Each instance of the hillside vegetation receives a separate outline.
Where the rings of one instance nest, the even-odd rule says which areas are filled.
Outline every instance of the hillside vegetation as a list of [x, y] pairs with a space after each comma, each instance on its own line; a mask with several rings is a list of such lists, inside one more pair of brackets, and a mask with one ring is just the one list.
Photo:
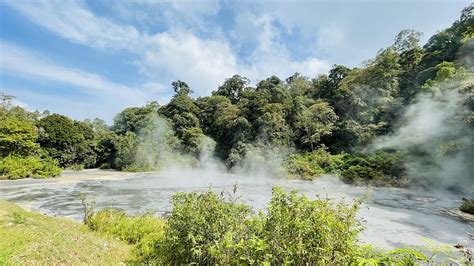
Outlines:
[[[12, 96], [0, 94], [0, 175], [10, 179], [29, 177], [40, 178], [59, 175], [60, 168], [80, 169], [97, 167], [133, 171], [157, 170], [171, 165], [206, 166], [210, 157], [229, 171], [240, 169], [256, 171], [255, 166], [262, 166], [269, 176], [285, 173], [298, 178], [313, 179], [324, 173], [338, 174], [346, 181], [399, 185], [434, 185], [463, 190], [472, 175], [473, 142], [465, 137], [473, 134], [473, 88], [472, 57], [474, 53], [473, 12], [474, 6], [470, 5], [463, 10], [459, 19], [449, 27], [431, 36], [426, 44], [420, 44], [420, 33], [413, 30], [403, 30], [396, 36], [393, 45], [380, 49], [376, 55], [357, 69], [335, 64], [328, 73], [313, 77], [306, 77], [297, 73], [284, 79], [272, 76], [253, 83], [245, 77], [237, 75], [228, 78], [208, 96], [192, 98], [192, 89], [186, 82], [179, 80], [171, 83], [174, 95], [168, 104], [162, 105], [151, 101], [144, 106], [128, 108], [117, 114], [111, 127], [100, 119], [77, 121], [62, 115], [44, 112], [31, 112], [12, 104]], [[279, 167], [267, 164], [278, 162]]]

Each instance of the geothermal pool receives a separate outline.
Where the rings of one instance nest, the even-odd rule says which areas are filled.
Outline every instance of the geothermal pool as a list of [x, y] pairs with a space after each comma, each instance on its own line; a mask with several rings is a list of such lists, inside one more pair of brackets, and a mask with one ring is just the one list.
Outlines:
[[171, 211], [170, 200], [175, 191], [200, 191], [210, 189], [232, 193], [234, 183], [237, 183], [237, 195], [241, 201], [251, 205], [255, 209], [263, 209], [270, 198], [272, 187], [278, 185], [287, 190], [295, 189], [312, 197], [330, 198], [336, 200], [350, 201], [369, 193], [359, 212], [359, 217], [364, 221], [367, 228], [361, 235], [361, 242], [368, 243], [384, 248], [391, 248], [406, 245], [426, 245], [426, 239], [450, 245], [460, 243], [472, 247], [474, 242], [469, 236], [474, 234], [474, 223], [446, 214], [445, 211], [456, 209], [461, 203], [461, 196], [472, 197], [473, 195], [455, 195], [445, 191], [428, 191], [391, 188], [372, 188], [345, 184], [335, 177], [325, 176], [313, 181], [286, 180], [261, 177], [249, 177], [226, 174], [214, 174], [192, 171], [173, 171], [157, 173], [139, 173], [135, 174], [96, 170], [88, 170], [77, 172], [67, 172], [59, 178], [40, 180], [29, 179], [10, 181], [6, 180], [0, 181], [0, 198], [14, 202], [28, 209], [54, 216], [68, 217], [80, 221], [83, 217], [83, 207], [81, 203], [81, 195], [96, 202], [97, 208], [112, 207], [121, 209], [133, 214], [150, 211], [158, 215]]

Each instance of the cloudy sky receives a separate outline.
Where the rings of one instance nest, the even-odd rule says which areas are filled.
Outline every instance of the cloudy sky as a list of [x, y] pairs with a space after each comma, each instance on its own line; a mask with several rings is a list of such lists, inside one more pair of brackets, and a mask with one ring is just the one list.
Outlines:
[[312, 78], [325, 72], [334, 64], [342, 64], [353, 67], [360, 66], [363, 60], [371, 58], [379, 49], [391, 45], [394, 37], [400, 30], [409, 28], [423, 32], [423, 43], [438, 30], [448, 27], [459, 17], [461, 10], [471, 1], [457, 0], [436, 0], [414, 1], [407, 0], [339, 1], [223, 1], [129, 0], [74, 1], [62, 0], [0, 0], [0, 91], [16, 96], [16, 102], [32, 110], [48, 110], [80, 119], [99, 117], [111, 122], [115, 114], [126, 107], [143, 105], [148, 101], [156, 100], [164, 105], [173, 94], [170, 82], [179, 79], [187, 82], [195, 92], [193, 96], [207, 95], [226, 79], [236, 73], [245, 76], [256, 82], [273, 74], [285, 79], [296, 71]]

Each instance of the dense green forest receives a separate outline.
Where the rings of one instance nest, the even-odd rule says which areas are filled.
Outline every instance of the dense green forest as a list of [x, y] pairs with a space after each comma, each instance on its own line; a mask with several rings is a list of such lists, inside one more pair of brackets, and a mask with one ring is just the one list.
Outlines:
[[[254, 87], [248, 78], [237, 75], [227, 78], [210, 96], [193, 98], [192, 89], [186, 82], [179, 80], [171, 84], [175, 94], [166, 106], [151, 101], [144, 106], [128, 108], [117, 114], [111, 127], [100, 119], [76, 121], [63, 115], [28, 111], [12, 104], [12, 96], [0, 93], [0, 175], [10, 179], [29, 177], [41, 178], [58, 175], [62, 169], [109, 168], [127, 171], [159, 170], [171, 165], [183, 164], [201, 168], [210, 157], [217, 158], [229, 172], [238, 169], [252, 171], [254, 166], [277, 161], [280, 167], [269, 166], [272, 175], [286, 174], [292, 177], [312, 179], [326, 173], [336, 174], [347, 181], [397, 185], [442, 183], [449, 187], [462, 186], [462, 181], [471, 176], [473, 167], [468, 158], [473, 158], [472, 133], [474, 117], [472, 58], [474, 51], [474, 31], [473, 4], [463, 10], [459, 20], [455, 21], [452, 26], [435, 34], [422, 46], [419, 40], [421, 34], [413, 30], [402, 30], [395, 38], [394, 44], [383, 49], [357, 69], [335, 64], [329, 72], [310, 79], [297, 73], [285, 79], [274, 76], [261, 80]], [[428, 132], [429, 148], [422, 141], [404, 143], [403, 134], [414, 135], [421, 132], [406, 132], [419, 114], [426, 113], [427, 106], [437, 110], [447, 107], [443, 121], [435, 131]], [[462, 169], [450, 177], [452, 181], [442, 179], [448, 170], [462, 163]], [[447, 169], [443, 162], [451, 162]]]

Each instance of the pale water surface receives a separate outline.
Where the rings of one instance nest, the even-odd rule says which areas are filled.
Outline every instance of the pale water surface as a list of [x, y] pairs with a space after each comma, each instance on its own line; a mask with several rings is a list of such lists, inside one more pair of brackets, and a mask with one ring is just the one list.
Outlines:
[[[171, 210], [170, 201], [173, 194], [179, 191], [202, 191], [210, 188], [227, 193], [232, 193], [234, 183], [238, 184], [237, 194], [241, 201], [253, 206], [255, 210], [264, 208], [271, 196], [271, 188], [277, 184], [288, 190], [295, 189], [312, 197], [318, 197], [349, 201], [369, 193], [359, 213], [359, 217], [365, 221], [367, 228], [361, 236], [361, 242], [373, 244], [385, 248], [406, 245], [426, 245], [426, 238], [442, 243], [452, 245], [459, 243], [472, 247], [474, 243], [468, 234], [474, 234], [474, 224], [446, 214], [446, 210], [457, 208], [461, 203], [461, 196], [444, 191], [427, 191], [390, 188], [372, 188], [345, 184], [334, 177], [326, 176], [313, 181], [293, 181], [259, 177], [248, 177], [225, 174], [214, 174], [192, 171], [174, 171], [158, 173], [146, 173], [128, 174], [94, 170], [85, 172], [85, 177], [77, 178], [78, 174], [66, 173], [61, 178], [41, 180], [32, 179], [9, 181], [0, 181], [0, 198], [15, 202], [26, 208], [54, 216], [68, 217], [82, 221], [83, 207], [81, 203], [81, 193], [90, 200], [94, 200], [98, 208], [110, 207], [122, 209], [132, 214], [148, 211], [161, 215]], [[473, 195], [463, 195], [468, 197]]]

